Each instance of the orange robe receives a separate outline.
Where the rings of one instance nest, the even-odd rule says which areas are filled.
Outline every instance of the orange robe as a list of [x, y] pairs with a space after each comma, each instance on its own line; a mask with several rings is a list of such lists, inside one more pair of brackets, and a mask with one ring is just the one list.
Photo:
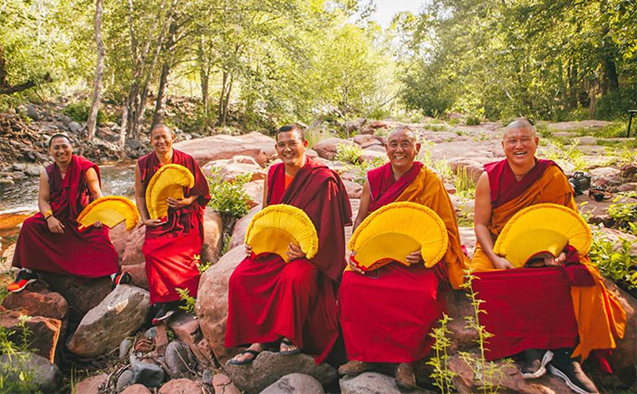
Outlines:
[[[394, 183], [389, 164], [373, 171], [369, 175], [372, 193], [370, 211], [391, 202], [408, 201], [424, 205], [435, 211], [445, 223], [449, 239], [449, 245], [443, 260], [432, 268], [425, 268], [423, 264], [414, 264], [408, 267], [394, 262], [363, 275], [353, 272], [347, 266], [339, 292], [339, 308], [342, 330], [348, 359], [367, 362], [402, 363], [420, 360], [427, 355], [433, 343], [433, 339], [429, 334], [446, 308], [445, 300], [439, 285], [449, 281], [457, 289], [462, 282], [465, 258], [461, 248], [459, 235], [453, 207], [442, 182], [434, 172], [416, 162], [415, 174], [408, 173]], [[372, 178], [379, 179], [380, 187], [373, 184]]]
[[[571, 286], [571, 294], [574, 313], [578, 328], [579, 342], [573, 353], [572, 357], [581, 356], [582, 360], [586, 359], [592, 350], [599, 349], [611, 349], [616, 347], [616, 339], [624, 336], [626, 320], [626, 314], [616, 297], [605, 288], [600, 273], [590, 262], [587, 256], [579, 256], [581, 261], [589, 271], [595, 282], [594, 286], [586, 287]], [[558, 166], [552, 165], [545, 170], [543, 174], [520, 195], [498, 206], [493, 209], [489, 229], [495, 240], [511, 217], [521, 209], [540, 203], [552, 203], [562, 205], [577, 211], [577, 207], [574, 201], [572, 188], [566, 177]], [[485, 272], [496, 271], [492, 263], [478, 243], [470, 265], [477, 272]]]

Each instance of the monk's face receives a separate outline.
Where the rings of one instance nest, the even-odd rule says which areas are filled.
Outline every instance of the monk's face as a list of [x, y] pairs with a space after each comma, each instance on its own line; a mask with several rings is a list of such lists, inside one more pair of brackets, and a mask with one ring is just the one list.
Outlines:
[[174, 136], [171, 130], [166, 127], [157, 127], [152, 130], [151, 135], [151, 144], [155, 152], [159, 154], [163, 154], [171, 151], [173, 146]]
[[505, 132], [502, 142], [502, 146], [506, 157], [509, 163], [514, 166], [523, 166], [532, 165], [539, 141], [539, 139], [533, 129], [523, 127], [510, 129]]
[[56, 137], [50, 142], [49, 152], [55, 162], [59, 164], [65, 164], [71, 161], [73, 151], [72, 146], [70, 142], [67, 138], [63, 137]]
[[301, 167], [305, 164], [305, 154], [308, 144], [307, 140], [303, 140], [297, 131], [293, 130], [288, 132], [281, 132], [277, 134], [277, 142], [275, 146], [278, 156], [286, 166]]
[[401, 129], [390, 133], [387, 140], [386, 151], [388, 157], [391, 163], [392, 167], [402, 169], [411, 167], [416, 156], [419, 152], [421, 145], [416, 142], [416, 136], [412, 131], [405, 129]]

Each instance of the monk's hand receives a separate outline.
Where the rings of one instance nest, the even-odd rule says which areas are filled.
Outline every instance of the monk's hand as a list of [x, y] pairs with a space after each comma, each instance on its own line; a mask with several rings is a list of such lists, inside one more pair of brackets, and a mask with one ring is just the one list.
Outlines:
[[495, 260], [493, 262], [494, 267], [497, 269], [512, 269], [514, 268], [512, 264], [506, 259], [505, 258], [500, 256], [496, 256]]
[[558, 255], [560, 256], [554, 257], [550, 255], [544, 257], [544, 261], [546, 266], [559, 266], [563, 265], [566, 260], [566, 254], [567, 253], [563, 252]]
[[58, 219], [51, 215], [46, 220], [49, 229], [52, 233], [59, 234], [63, 234], [65, 226], [61, 223]]
[[163, 222], [159, 219], [148, 219], [143, 221], [143, 224], [148, 227], [157, 227], [163, 224], [165, 222]]
[[359, 267], [358, 266], [355, 261], [355, 254], [357, 254], [353, 251], [352, 251], [348, 260], [348, 264], [349, 266], [353, 271], [363, 275], [365, 275], [365, 271], [363, 270]]
[[245, 251], [247, 256], [251, 256], [252, 254], [252, 248], [249, 244], [245, 244]]
[[419, 250], [409, 254], [406, 258], [407, 262], [411, 264], [415, 264], [419, 263], [422, 259], [422, 255], [420, 250]]
[[93, 227], [98, 228], [102, 228], [103, 226], [103, 225], [100, 221], [96, 221], [93, 225]]
[[189, 206], [194, 200], [194, 199], [190, 197], [181, 199], [177, 199], [169, 197], [168, 199], [167, 197], [167, 202], [169, 207], [176, 210]]
[[286, 253], [287, 255], [290, 259], [290, 261], [293, 260], [304, 258], [306, 257], [305, 253], [303, 252], [301, 248], [293, 243], [290, 243], [288, 247], [288, 251]]

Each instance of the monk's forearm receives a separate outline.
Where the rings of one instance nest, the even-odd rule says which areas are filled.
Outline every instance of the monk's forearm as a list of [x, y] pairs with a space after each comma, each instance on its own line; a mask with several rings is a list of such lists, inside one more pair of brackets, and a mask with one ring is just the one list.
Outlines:
[[475, 229], [476, 238], [482, 249], [489, 258], [492, 262], [497, 256], [493, 251], [494, 243], [491, 233], [486, 226], [476, 224]]
[[146, 205], [145, 200], [145, 198], [137, 196], [135, 196], [136, 204], [139, 213], [142, 220], [142, 222], [144, 222], [150, 219], [149, 216]]
[[53, 213], [52, 210], [52, 208], [49, 202], [47, 201], [39, 200], [38, 203], [39, 208], [39, 212], [45, 217]]

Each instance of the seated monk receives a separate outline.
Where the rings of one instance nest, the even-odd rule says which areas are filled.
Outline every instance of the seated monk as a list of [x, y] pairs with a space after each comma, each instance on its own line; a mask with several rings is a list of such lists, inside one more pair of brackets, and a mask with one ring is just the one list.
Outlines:
[[225, 347], [250, 346], [228, 362], [233, 365], [250, 364], [268, 344], [277, 345], [281, 355], [293, 355], [302, 351], [315, 357], [317, 363], [322, 362], [328, 355], [339, 335], [336, 304], [336, 287], [345, 266], [345, 247], [344, 226], [351, 224], [351, 209], [345, 188], [338, 174], [304, 154], [308, 144], [300, 125], [284, 125], [277, 131], [275, 148], [282, 163], [275, 164], [270, 167], [265, 183], [263, 207], [278, 204], [288, 204], [303, 210], [315, 226], [318, 237], [318, 253], [309, 261], [299, 246], [290, 242], [287, 254], [291, 261], [286, 263], [278, 254], [269, 253], [253, 256], [251, 245], [245, 245], [247, 256], [232, 273], [229, 283], [228, 315], [225, 342]]
[[110, 240], [108, 228], [102, 226], [99, 222], [86, 230], [80, 231], [76, 219], [85, 206], [95, 199], [102, 197], [100, 185], [100, 174], [98, 166], [81, 156], [74, 155], [70, 140], [64, 134], [56, 134], [49, 139], [48, 149], [55, 163], [48, 165], [40, 174], [38, 204], [40, 212], [24, 221], [17, 242], [12, 266], [21, 268], [14, 283], [8, 286], [9, 292], [19, 292], [39, 277], [35, 271], [41, 271], [86, 278], [96, 278], [110, 275], [114, 285], [130, 282], [131, 276], [126, 272], [118, 275], [118, 255]]
[[546, 372], [546, 366], [555, 375], [563, 379], [572, 390], [580, 394], [597, 393], [595, 385], [582, 371], [580, 363], [595, 349], [611, 349], [616, 347], [616, 339], [624, 336], [626, 315], [615, 296], [606, 290], [599, 272], [590, 262], [588, 256], [581, 256], [570, 246], [557, 256], [549, 255], [540, 256], [541, 268], [514, 268], [508, 260], [494, 253], [494, 243], [507, 222], [520, 210], [536, 204], [549, 203], [561, 205], [577, 211], [572, 188], [563, 172], [553, 161], [534, 158], [539, 141], [535, 128], [525, 118], [513, 122], [505, 128], [502, 144], [506, 159], [485, 165], [485, 170], [477, 184], [475, 200], [475, 229], [477, 243], [471, 266], [479, 279], [473, 282], [474, 289], [485, 302], [481, 306], [487, 313], [481, 315], [481, 322], [494, 337], [490, 338], [486, 356], [489, 360], [521, 353], [523, 357], [522, 376], [527, 379], [538, 378]]
[[387, 363], [398, 364], [396, 370], [396, 383], [402, 389], [414, 389], [416, 384], [412, 363], [426, 357], [433, 343], [429, 334], [446, 308], [445, 298], [441, 290], [450, 283], [457, 290], [463, 282], [465, 258], [461, 248], [458, 229], [453, 207], [443, 183], [433, 170], [414, 160], [420, 149], [415, 133], [407, 127], [398, 127], [387, 136], [386, 152], [390, 162], [368, 173], [354, 227], [358, 227], [369, 214], [390, 203], [404, 201], [417, 203], [432, 209], [443, 220], [448, 236], [448, 247], [442, 260], [432, 268], [425, 268], [420, 250], [410, 253], [406, 258], [411, 265], [407, 266], [394, 261], [373, 271], [363, 271], [350, 259], [339, 290], [339, 299], [340, 320], [349, 362], [338, 369], [341, 375], [357, 375], [377, 367], [373, 363]]
[[[157, 124], [151, 131], [152, 152], [138, 159], [135, 171], [135, 197], [142, 223], [146, 226], [145, 239], [142, 250], [145, 259], [151, 302], [155, 309], [155, 313], [152, 323], [157, 324], [171, 316], [180, 303], [180, 296], [176, 289], [180, 288], [188, 291], [189, 296], [196, 297], [200, 276], [198, 268], [198, 255], [200, 255], [203, 241], [203, 216], [205, 207], [210, 200], [209, 187], [206, 179], [195, 160], [186, 153], [173, 149], [174, 133], [165, 124]], [[167, 198], [168, 210], [167, 219], [151, 219], [148, 212], [145, 196], [146, 189], [153, 175], [165, 164], [178, 164], [188, 169], [194, 177], [194, 187], [184, 189], [184, 199]]]

